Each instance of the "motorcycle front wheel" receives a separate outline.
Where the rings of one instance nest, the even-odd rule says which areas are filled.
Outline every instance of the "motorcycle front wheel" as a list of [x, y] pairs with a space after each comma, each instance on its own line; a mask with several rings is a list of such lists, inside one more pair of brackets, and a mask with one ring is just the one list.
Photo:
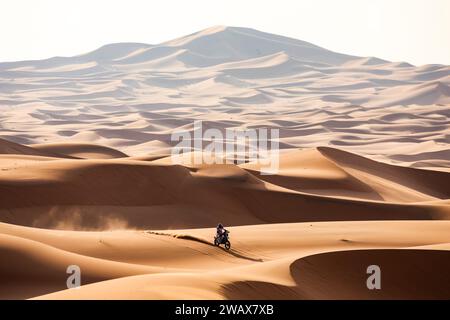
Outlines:
[[231, 243], [228, 241], [226, 241], [225, 246], [225, 247], [228, 251], [231, 247]]

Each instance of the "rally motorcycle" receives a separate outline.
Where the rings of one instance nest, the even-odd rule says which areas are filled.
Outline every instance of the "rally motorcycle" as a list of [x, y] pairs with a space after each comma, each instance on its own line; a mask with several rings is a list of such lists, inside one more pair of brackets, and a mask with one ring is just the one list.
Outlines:
[[214, 238], [214, 245], [219, 246], [222, 244], [224, 244], [225, 249], [228, 250], [231, 248], [231, 244], [229, 240], [229, 231], [225, 231], [223, 235], [216, 235]]

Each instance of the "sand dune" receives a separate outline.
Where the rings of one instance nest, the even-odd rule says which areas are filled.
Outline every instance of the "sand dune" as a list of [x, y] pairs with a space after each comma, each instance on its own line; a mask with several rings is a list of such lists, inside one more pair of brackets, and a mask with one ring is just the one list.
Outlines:
[[[314, 255], [296, 260], [288, 266], [295, 285], [287, 285], [257, 281], [236, 281], [223, 286], [224, 295], [230, 299], [257, 299], [263, 297], [267, 299], [447, 299], [450, 294], [449, 288], [441, 285], [450, 281], [446, 271], [449, 267], [450, 257], [448, 251], [398, 250], [357, 250], [353, 251], [344, 251]], [[367, 274], [364, 274], [364, 266], [369, 266], [375, 260], [381, 265], [387, 284], [381, 291], [375, 291], [367, 290], [366, 284]]]
[[[0, 292], [0, 299], [444, 299], [449, 299], [450, 215], [450, 66], [440, 65], [414, 66], [406, 62], [392, 62], [373, 57], [360, 57], [334, 52], [307, 42], [245, 28], [218, 26], [160, 44], [123, 43], [106, 45], [92, 52], [71, 57], [56, 57], [44, 60], [0, 63], [0, 260]], [[279, 172], [265, 176], [255, 154], [235, 153], [241, 164], [231, 155], [217, 154], [213, 164], [195, 162], [204, 154], [196, 145], [175, 162], [170, 155], [177, 142], [171, 136], [180, 131], [190, 134], [186, 142], [196, 142], [194, 121], [202, 121], [203, 129], [279, 129]], [[214, 226], [220, 221], [231, 230], [231, 251], [213, 246]], [[366, 285], [368, 265], [381, 266], [382, 290], [369, 290]], [[83, 285], [78, 289], [66, 289], [67, 266], [80, 265]]]
[[103, 146], [90, 144], [68, 143], [62, 143], [58, 144], [46, 144], [32, 145], [32, 149], [59, 154], [71, 157], [90, 159], [97, 159], [120, 158], [127, 157], [127, 155], [121, 152], [114, 149]]
[[[447, 270], [448, 256], [440, 244], [449, 243], [448, 222], [423, 222], [411, 221], [397, 222], [375, 221], [371, 222], [332, 222], [266, 225], [230, 228], [234, 245], [232, 251], [228, 252], [194, 239], [208, 240], [215, 232], [211, 229], [180, 230], [148, 233], [144, 231], [82, 232], [46, 230], [2, 224], [0, 230], [4, 237], [15, 238], [16, 243], [31, 243], [47, 250], [59, 250], [62, 264], [67, 257], [75, 254], [77, 264], [82, 259], [96, 262], [96, 267], [93, 271], [86, 262], [86, 275], [101, 271], [105, 274], [113, 275], [119, 270], [137, 275], [126, 278], [117, 274], [117, 278], [85, 285], [77, 290], [65, 290], [41, 298], [138, 298], [142, 299], [183, 298], [285, 299], [388, 298], [448, 298], [448, 290], [438, 284], [447, 281], [446, 272], [433, 272], [438, 264], [441, 271]], [[379, 293], [365, 289], [367, 265], [378, 263], [384, 271], [382, 283], [388, 290]], [[42, 259], [35, 263], [55, 264], [52, 259]], [[416, 287], [412, 288], [413, 282], [422, 273], [422, 278]], [[192, 238], [168, 236], [164, 234], [188, 235]], [[48, 283], [58, 283], [57, 279], [48, 279]], [[433, 292], [432, 295], [422, 296], [423, 292]], [[147, 275], [140, 275], [143, 269]], [[20, 258], [10, 256], [15, 261]], [[264, 241], [269, 237], [273, 241]], [[61, 241], [62, 234], [65, 240]]]
[[[164, 163], [163, 159], [152, 161], [126, 159], [37, 161], [32, 164], [18, 162], [16, 166], [0, 171], [1, 208], [0, 215], [3, 222], [46, 228], [63, 227], [82, 229], [95, 229], [113, 223], [135, 228], [205, 227], [219, 220], [229, 224], [245, 224], [310, 221], [434, 219], [449, 219], [450, 210], [446, 186], [449, 180], [449, 173], [418, 169], [398, 167], [380, 163], [330, 148], [322, 148], [285, 155], [281, 161], [281, 174], [273, 176], [261, 176], [255, 169], [246, 171], [232, 164], [189, 167]], [[251, 168], [251, 163], [242, 167]]]
[[[218, 126], [224, 121], [233, 121], [235, 127], [266, 126], [280, 129], [280, 146], [284, 148], [333, 146], [368, 156], [375, 156], [386, 162], [415, 167], [448, 167], [448, 161], [414, 161], [408, 150], [420, 143], [433, 142], [423, 145], [422, 153], [448, 150], [448, 115], [450, 72], [449, 66], [438, 65], [414, 66], [401, 62], [393, 63], [373, 57], [358, 57], [336, 53], [306, 42], [250, 29], [218, 26], [191, 35], [156, 45], [133, 43], [110, 44], [90, 53], [71, 57], [58, 57], [45, 60], [4, 63], [0, 64], [0, 104], [2, 124], [0, 132], [5, 139], [28, 145], [54, 143], [93, 143], [116, 149], [132, 156], [143, 156], [154, 153], [167, 154], [167, 146], [172, 132], [195, 120], [210, 120]], [[290, 125], [280, 125], [273, 122], [290, 120]], [[161, 141], [161, 145], [146, 145], [153, 140]], [[143, 111], [148, 124], [141, 123]]]
[[[259, 175], [260, 179], [294, 190], [323, 195], [362, 198], [370, 200], [397, 202], [417, 202], [448, 198], [446, 185], [450, 177], [444, 173], [393, 166], [371, 160], [333, 148], [320, 147], [316, 149], [289, 152], [282, 155], [280, 159], [281, 169], [277, 175]], [[251, 163], [240, 166], [258, 175], [259, 167]], [[409, 172], [403, 175], [403, 170], [407, 170]]]
[[56, 153], [51, 150], [41, 150], [31, 147], [26, 146], [12, 142], [8, 141], [9, 140], [0, 139], [0, 154], [4, 155], [5, 154], [20, 155], [39, 156], [48, 157], [73, 158], [70, 156]]
[[96, 282], [138, 274], [161, 273], [167, 272], [168, 269], [141, 266], [105, 260], [96, 259], [59, 250], [41, 243], [32, 241], [18, 237], [0, 234], [0, 241], [1, 246], [0, 254], [3, 261], [8, 261], [8, 263], [3, 263], [0, 269], [2, 284], [1, 299], [6, 299], [29, 298], [41, 294], [66, 289], [67, 287], [65, 281], [67, 278], [66, 268], [71, 265], [78, 265], [83, 271], [83, 279], [85, 284]]

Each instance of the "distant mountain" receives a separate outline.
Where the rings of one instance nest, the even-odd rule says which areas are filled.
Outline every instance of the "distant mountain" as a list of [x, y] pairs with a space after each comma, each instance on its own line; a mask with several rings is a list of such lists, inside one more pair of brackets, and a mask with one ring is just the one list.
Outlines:
[[173, 40], [157, 45], [151, 45], [139, 43], [119, 43], [106, 45], [92, 52], [72, 57], [56, 57], [39, 61], [33, 61], [13, 62], [0, 64], [0, 69], [13, 68], [19, 66], [30, 66], [46, 68], [69, 63], [79, 63], [96, 62], [100, 64], [115, 65], [131, 64], [148, 62], [170, 56], [175, 57], [188, 67], [203, 67], [237, 61], [257, 58], [282, 52], [294, 59], [305, 62], [324, 64], [334, 66], [348, 62], [359, 57], [357, 57], [333, 52], [307, 42], [247, 28], [216, 26]]

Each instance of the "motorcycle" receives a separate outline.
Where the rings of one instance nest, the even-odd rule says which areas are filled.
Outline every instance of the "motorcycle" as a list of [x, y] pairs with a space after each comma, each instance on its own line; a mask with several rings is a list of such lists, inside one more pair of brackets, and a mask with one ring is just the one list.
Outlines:
[[229, 240], [229, 231], [225, 231], [225, 233], [221, 236], [215, 235], [214, 240], [214, 245], [219, 246], [221, 245], [219, 244], [224, 244], [226, 250], [228, 250], [231, 248], [231, 244]]

